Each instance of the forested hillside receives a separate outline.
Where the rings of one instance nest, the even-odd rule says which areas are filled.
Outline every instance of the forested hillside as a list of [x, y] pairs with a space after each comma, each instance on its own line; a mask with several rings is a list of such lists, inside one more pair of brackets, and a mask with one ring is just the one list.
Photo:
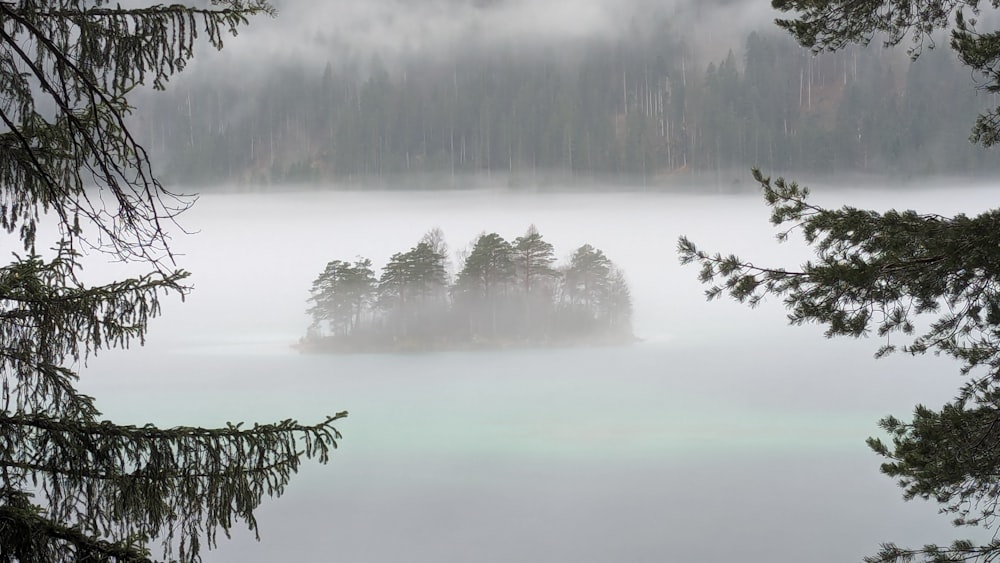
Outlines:
[[204, 184], [222, 182], [264, 184], [305, 181], [375, 183], [404, 175], [449, 185], [445, 178], [477, 174], [513, 184], [590, 176], [653, 185], [698, 181], [729, 187], [745, 178], [747, 169], [756, 165], [772, 172], [857, 173], [909, 178], [929, 174], [973, 175], [996, 169], [995, 160], [966, 140], [977, 112], [994, 103], [993, 96], [976, 92], [948, 49], [926, 50], [916, 63], [876, 48], [853, 48], [814, 57], [784, 36], [750, 33], [722, 59], [704, 63], [705, 54], [666, 31], [624, 39], [582, 41], [562, 50], [536, 51], [510, 44], [503, 48], [472, 48], [448, 57], [351, 60], [290, 60], [251, 72], [234, 69], [182, 83], [169, 93], [147, 93], [135, 118], [144, 143], [165, 165], [164, 173], [172, 182]]

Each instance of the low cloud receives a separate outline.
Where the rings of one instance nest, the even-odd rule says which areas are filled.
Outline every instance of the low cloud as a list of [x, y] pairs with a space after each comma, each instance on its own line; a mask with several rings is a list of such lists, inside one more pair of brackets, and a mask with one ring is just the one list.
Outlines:
[[295, 58], [311, 64], [350, 59], [365, 62], [375, 55], [387, 60], [410, 57], [448, 57], [473, 49], [507, 48], [548, 50], [585, 41], [629, 39], [638, 34], [675, 33], [713, 59], [738, 46], [749, 31], [771, 28], [774, 12], [764, 3], [748, 0], [499, 0], [331, 0], [308, 2], [286, 0], [274, 2], [280, 13], [275, 19], [257, 18], [239, 37], [229, 41], [223, 58], [263, 62], [276, 58]]

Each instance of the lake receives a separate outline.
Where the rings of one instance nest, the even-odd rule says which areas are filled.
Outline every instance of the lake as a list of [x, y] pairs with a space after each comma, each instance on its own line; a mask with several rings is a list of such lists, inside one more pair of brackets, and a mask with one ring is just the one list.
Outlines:
[[[281, 499], [267, 501], [259, 511], [262, 542], [239, 529], [204, 561], [407, 561], [411, 562], [574, 561], [845, 561], [874, 553], [883, 540], [916, 545], [970, 536], [970, 530], [954, 530], [931, 503], [904, 503], [892, 480], [877, 473], [880, 460], [863, 444], [884, 414], [907, 415], [917, 401], [936, 406], [952, 397], [961, 382], [956, 364], [939, 358], [871, 358], [880, 341], [824, 340], [819, 327], [787, 327], [780, 304], [772, 300], [753, 310], [727, 301], [705, 303], [695, 267], [680, 267], [675, 254], [676, 236], [685, 233], [707, 250], [732, 251], [758, 263], [793, 265], [808, 255], [799, 243], [775, 244], [764, 203], [756, 195], [702, 196], [647, 193], [587, 194], [477, 190], [460, 192], [300, 192], [204, 195], [182, 222], [194, 234], [174, 239], [181, 266], [192, 271], [195, 290], [185, 303], [170, 302], [151, 328], [147, 346], [101, 354], [82, 371], [81, 390], [94, 396], [107, 417], [121, 423], [221, 425], [228, 421], [272, 421], [292, 417], [308, 423], [343, 409], [352, 414], [337, 426], [345, 436], [328, 466], [307, 465]], [[464, 249], [479, 233], [496, 231], [509, 240], [522, 234], [533, 223], [563, 259], [584, 242], [601, 249], [624, 270], [633, 291], [636, 334], [644, 341], [627, 347], [377, 355], [302, 355], [290, 348], [308, 326], [305, 302], [311, 282], [329, 260], [367, 256], [380, 268], [394, 252], [409, 250], [428, 229], [440, 226], [453, 250]], [[989, 189], [943, 189], [906, 192], [879, 190], [819, 193], [820, 203], [908, 207], [945, 213], [982, 210], [991, 203]], [[87, 269], [104, 273], [115, 268], [97, 261]]]

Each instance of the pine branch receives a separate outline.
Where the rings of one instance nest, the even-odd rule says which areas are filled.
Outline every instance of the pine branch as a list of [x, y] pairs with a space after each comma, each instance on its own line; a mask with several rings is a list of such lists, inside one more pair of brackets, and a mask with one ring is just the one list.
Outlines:
[[88, 535], [79, 528], [62, 525], [41, 515], [40, 508], [32, 505], [22, 496], [0, 488], [0, 548], [0, 563], [25, 563], [33, 561], [91, 561], [95, 563], [155, 563], [148, 557], [148, 550], [130, 541], [112, 542]]
[[264, 497], [280, 495], [304, 458], [326, 463], [341, 436], [332, 423], [348, 415], [342, 411], [315, 425], [302, 425], [292, 420], [243, 429], [239, 423], [216, 429], [184, 427], [161, 429], [148, 425], [141, 427], [115, 425], [109, 422], [54, 418], [44, 414], [0, 414], [0, 467], [4, 468], [8, 486], [23, 487], [37, 482], [49, 500], [51, 518], [61, 522], [85, 522], [105, 536], [165, 537], [168, 545], [177, 540], [180, 549], [194, 549], [202, 536], [213, 547], [218, 527], [228, 534], [236, 518], [246, 522], [250, 530], [256, 531], [255, 509]]

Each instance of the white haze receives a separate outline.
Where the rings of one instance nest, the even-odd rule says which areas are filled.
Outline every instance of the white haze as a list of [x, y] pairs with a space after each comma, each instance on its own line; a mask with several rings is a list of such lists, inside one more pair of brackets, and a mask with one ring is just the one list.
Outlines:
[[[187, 304], [169, 303], [164, 318], [155, 321], [146, 347], [100, 355], [82, 374], [81, 386], [113, 420], [122, 423], [223, 425], [226, 421], [314, 420], [345, 408], [352, 415], [339, 426], [346, 436], [328, 467], [306, 466], [283, 498], [269, 501], [261, 508], [262, 543], [241, 531], [205, 557], [206, 562], [330, 561], [488, 562], [493, 561], [716, 561], [777, 562], [857, 560], [886, 541], [915, 544], [969, 536], [968, 530], [953, 530], [930, 503], [903, 503], [893, 481], [878, 474], [878, 459], [863, 445], [881, 415], [906, 415], [917, 401], [939, 406], [962, 383], [954, 363], [938, 358], [871, 359], [879, 341], [823, 340], [818, 327], [787, 327], [780, 303], [769, 301], [755, 311], [727, 301], [705, 303], [695, 267], [678, 266], [674, 249], [677, 236], [685, 233], [707, 250], [733, 251], [761, 264], [793, 265], [808, 255], [800, 244], [776, 245], [760, 197], [626, 193], [591, 194], [482, 191], [459, 192], [319, 192], [204, 196], [184, 221], [200, 233], [174, 241], [197, 286]], [[400, 355], [302, 356], [289, 347], [305, 331], [307, 288], [328, 260], [368, 256], [380, 267], [392, 253], [409, 249], [430, 227], [442, 228], [452, 249], [463, 248], [477, 233], [495, 231], [511, 240], [534, 223], [563, 258], [584, 242], [600, 248], [626, 271], [635, 299], [635, 331], [644, 341], [631, 347]], [[821, 192], [816, 200], [830, 205], [848, 201], [883, 209], [893, 205], [947, 213], [980, 210], [993, 203], [992, 191], [943, 187], [938, 190]], [[113, 269], [93, 259], [94, 274]]]
[[403, 0], [331, 0], [320, 2], [274, 2], [279, 14], [276, 18], [257, 17], [242, 35], [228, 40], [224, 52], [197, 58], [192, 64], [220, 70], [219, 63], [236, 64], [252, 76], [272, 62], [292, 59], [314, 65], [352, 61], [366, 65], [375, 55], [391, 66], [395, 60], [450, 59], [475, 50], [501, 49], [523, 54], [535, 52], [552, 54], [591, 41], [627, 41], [668, 31], [683, 38], [707, 61], [724, 57], [728, 49], [737, 49], [750, 31], [771, 29], [776, 13], [765, 3], [737, 0], [708, 3], [695, 0], [548, 0], [540, 3], [527, 0], [429, 0], [408, 2]]

